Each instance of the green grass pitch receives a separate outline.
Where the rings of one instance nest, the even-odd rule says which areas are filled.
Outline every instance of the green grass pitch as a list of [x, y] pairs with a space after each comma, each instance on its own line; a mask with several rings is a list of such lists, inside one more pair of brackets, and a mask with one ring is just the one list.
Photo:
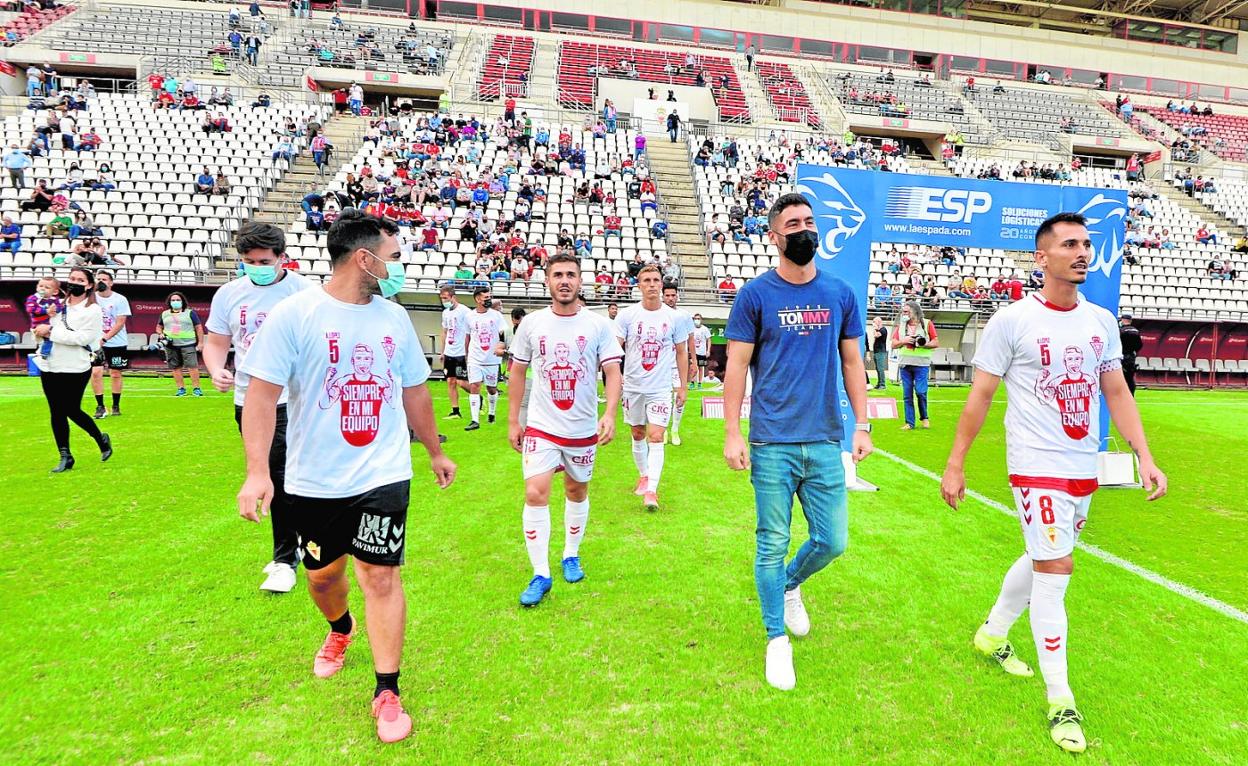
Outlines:
[[[326, 682], [311, 675], [311, 660], [327, 628], [302, 588], [278, 598], [257, 591], [269, 544], [268, 530], [239, 520], [234, 505], [243, 461], [228, 396], [174, 399], [169, 380], [129, 379], [121, 418], [103, 421], [117, 448], [113, 461], [100, 466], [87, 439], [73, 431], [78, 467], [60, 477], [47, 474], [56, 458], [36, 380], [1, 379], [3, 493], [0, 515], [0, 737], [8, 764], [335, 764], [350, 763], [550, 764], [1056, 764], [1070, 761], [1047, 739], [1043, 682], [1009, 678], [970, 649], [970, 638], [991, 605], [1006, 567], [1022, 548], [1017, 522], [975, 500], [953, 513], [940, 502], [937, 483], [877, 454], [860, 468], [883, 492], [852, 494], [848, 553], [803, 588], [814, 630], [794, 647], [799, 687], [787, 695], [767, 687], [762, 672], [764, 643], [753, 580], [753, 504], [748, 478], [723, 466], [721, 423], [701, 420], [692, 396], [679, 447], [669, 447], [658, 515], [641, 511], [626, 437], [601, 450], [582, 557], [588, 578], [574, 587], [557, 580], [547, 603], [526, 612], [515, 601], [530, 576], [520, 530], [520, 457], [506, 448], [503, 422], [466, 435], [457, 421], [439, 421], [460, 474], [453, 488], [438, 492], [418, 449], [404, 581], [410, 607], [402, 684], [415, 735], [397, 746], [377, 743], [368, 709], [373, 680], [366, 640], [353, 645], [343, 672]], [[1079, 553], [1069, 595], [1071, 672], [1091, 746], [1080, 764], [1248, 764], [1248, 625], [1086, 554]], [[1094, 501], [1085, 541], [1243, 610], [1248, 610], [1248, 506], [1242, 490], [1248, 435], [1248, 394], [1141, 391], [1140, 403], [1157, 459], [1172, 481], [1170, 497], [1148, 505], [1139, 491], [1103, 490]], [[876, 446], [933, 471], [941, 471], [965, 389], [933, 389], [933, 430], [901, 433], [895, 421], [877, 423]], [[1006, 504], [1001, 395], [968, 462], [968, 486]], [[1012, 634], [1023, 658], [1035, 662], [1025, 616]], [[561, 502], [554, 500], [553, 556], [559, 550]], [[435, 383], [437, 414], [446, 413], [445, 386]], [[799, 512], [794, 523], [796, 545], [805, 529]]]

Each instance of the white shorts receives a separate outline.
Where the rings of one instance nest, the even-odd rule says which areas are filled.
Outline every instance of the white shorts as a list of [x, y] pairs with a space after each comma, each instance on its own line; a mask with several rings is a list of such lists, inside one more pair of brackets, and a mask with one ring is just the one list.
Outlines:
[[626, 424], [630, 426], [654, 425], [666, 428], [669, 424], [672, 412], [672, 396], [671, 392], [645, 394], [637, 393], [628, 393], [624, 395], [624, 419]]
[[522, 442], [522, 455], [523, 475], [525, 479], [553, 471], [563, 470], [574, 481], [587, 484], [592, 478], [597, 446], [595, 436], [588, 439], [563, 439], [545, 434], [534, 429], [526, 429]]
[[1028, 555], [1032, 560], [1045, 561], [1063, 558], [1071, 554], [1086, 523], [1092, 495], [1077, 497], [1062, 491], [1047, 489], [1014, 487], [1013, 492]]
[[488, 387], [497, 387], [499, 376], [499, 365], [497, 364], [483, 366], [469, 363], [468, 368], [468, 384], [483, 383]]

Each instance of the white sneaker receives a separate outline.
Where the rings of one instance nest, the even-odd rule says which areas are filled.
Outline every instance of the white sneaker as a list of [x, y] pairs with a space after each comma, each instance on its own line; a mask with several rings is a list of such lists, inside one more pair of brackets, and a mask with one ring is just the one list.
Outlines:
[[792, 646], [787, 636], [780, 636], [769, 641], [766, 650], [766, 663], [765, 676], [769, 684], [782, 691], [792, 690], [795, 686], [796, 681], [792, 657]]
[[269, 575], [260, 587], [261, 590], [276, 593], [289, 593], [296, 584], [296, 574], [295, 569], [284, 563], [272, 562], [263, 570]]
[[678, 431], [673, 430], [671, 433], [671, 442], [673, 446], [681, 446], [681, 441], [680, 436]]
[[800, 587], [785, 592], [784, 599], [784, 619], [786, 627], [796, 637], [804, 637], [810, 632], [810, 621], [800, 594]]

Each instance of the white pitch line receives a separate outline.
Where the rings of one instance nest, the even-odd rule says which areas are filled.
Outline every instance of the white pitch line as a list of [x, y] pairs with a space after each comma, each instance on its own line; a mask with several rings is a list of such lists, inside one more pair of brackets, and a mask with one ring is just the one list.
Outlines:
[[[1171, 592], [1209, 608], [1235, 620], [1248, 624], [1248, 613], [1189, 586], [1170, 579], [1096, 546], [1080, 541], [1076, 547], [1092, 556], [1162, 587]], [[909, 469], [914, 472], [940, 482], [941, 476], [899, 456], [877, 448], [874, 452]], [[1005, 505], [982, 494], [968, 489], [965, 495], [1017, 520], [1017, 512]]]

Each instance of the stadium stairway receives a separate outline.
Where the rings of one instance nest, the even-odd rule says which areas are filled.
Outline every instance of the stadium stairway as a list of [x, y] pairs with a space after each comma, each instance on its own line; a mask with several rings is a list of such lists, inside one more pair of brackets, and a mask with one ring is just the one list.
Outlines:
[[992, 143], [999, 132], [995, 125], [987, 119], [983, 113], [979, 110], [973, 101], [964, 95], [960, 86], [952, 81], [948, 82], [940, 82], [938, 86], [954, 96], [962, 105], [965, 115], [978, 129], [985, 143]]
[[848, 126], [848, 115], [832, 92], [826, 80], [815, 67], [808, 65], [790, 67], [803, 85], [814, 108], [820, 117], [824, 132], [833, 135], [842, 135]]
[[660, 202], [669, 226], [670, 247], [669, 252], [679, 265], [687, 287], [699, 290], [708, 289], [710, 285], [709, 260], [701, 225], [700, 212], [691, 169], [692, 165], [685, 141], [671, 143], [666, 133], [647, 135], [647, 151], [649, 166], [660, 194]]
[[1226, 235], [1241, 231], [1243, 227], [1207, 206], [1199, 200], [1189, 196], [1162, 178], [1148, 179], [1148, 184], [1152, 189], [1175, 203], [1195, 216], [1200, 220], [1216, 226], [1216, 230]]
[[[293, 221], [303, 215], [299, 203], [311, 191], [323, 191], [333, 178], [337, 168], [341, 166], [342, 159], [330, 161], [326, 175], [319, 175], [310, 151], [303, 149], [283, 176], [266, 196], [253, 218], [257, 220], [272, 223], [288, 232]], [[366, 118], [356, 117], [348, 113], [332, 114], [323, 125], [326, 137], [334, 147], [333, 156], [339, 158], [354, 157], [363, 142], [363, 135], [368, 123]], [[223, 253], [225, 261], [215, 264], [220, 268], [233, 268], [237, 255], [232, 246]]]
[[[556, 91], [556, 81], [559, 53], [559, 40], [549, 37], [539, 37], [536, 42], [530, 73], [528, 100], [552, 107], [557, 106]], [[632, 104], [626, 106], [616, 105], [620, 111], [631, 111]]]
[[735, 70], [752, 117], [751, 123], [758, 126], [773, 125], [791, 128], [796, 126], [792, 123], [783, 123], [778, 120], [770, 102], [764, 90], [760, 79], [756, 70], [747, 72], [746, 67], [746, 60], [744, 54], [732, 54], [729, 58]]
[[941, 160], [921, 158], [910, 154], [906, 159], [912, 167], [912, 172], [927, 175], [934, 175], [951, 176], [955, 175], [952, 169]]

